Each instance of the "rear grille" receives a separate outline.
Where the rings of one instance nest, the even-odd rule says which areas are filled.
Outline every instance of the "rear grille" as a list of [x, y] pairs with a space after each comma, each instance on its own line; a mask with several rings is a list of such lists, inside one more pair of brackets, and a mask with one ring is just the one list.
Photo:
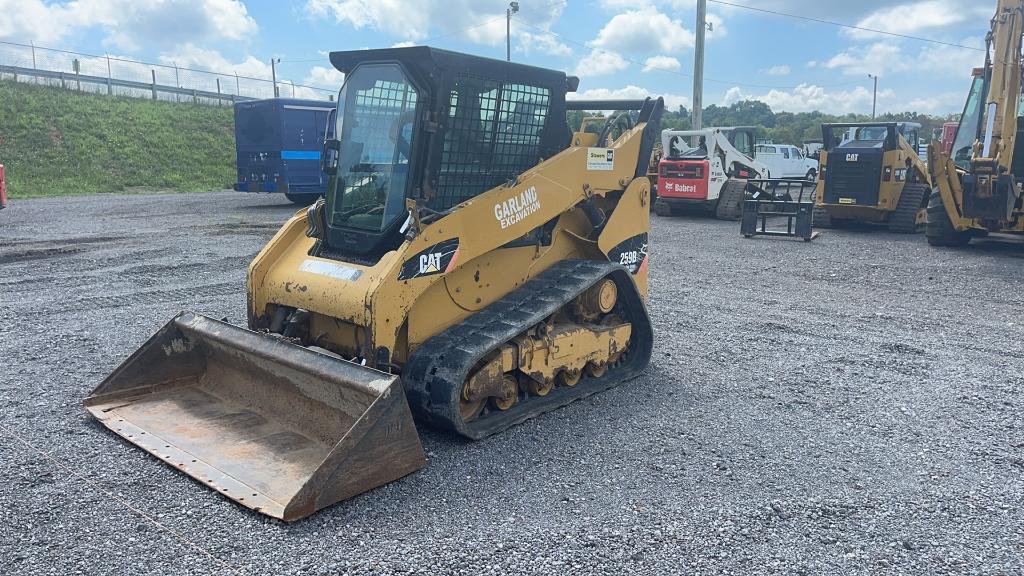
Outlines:
[[662, 163], [659, 177], [667, 178], [686, 179], [703, 179], [705, 175], [705, 167], [701, 164], [674, 164]]
[[825, 177], [825, 203], [832, 204], [848, 203], [849, 198], [855, 200], [855, 204], [872, 206], [877, 205], [878, 201], [881, 173], [882, 154], [875, 154], [857, 153], [858, 161], [847, 161], [847, 153], [833, 152], [830, 156]]

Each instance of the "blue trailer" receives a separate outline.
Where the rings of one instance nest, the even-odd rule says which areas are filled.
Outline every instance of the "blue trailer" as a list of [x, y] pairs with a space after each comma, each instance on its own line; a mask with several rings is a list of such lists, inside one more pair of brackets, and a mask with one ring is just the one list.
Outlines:
[[325, 137], [333, 137], [334, 103], [316, 100], [275, 98], [262, 100], [238, 102], [234, 106], [237, 177], [234, 190], [249, 192], [283, 193], [293, 203], [304, 205], [309, 204], [326, 192], [328, 178], [321, 172], [320, 155]]

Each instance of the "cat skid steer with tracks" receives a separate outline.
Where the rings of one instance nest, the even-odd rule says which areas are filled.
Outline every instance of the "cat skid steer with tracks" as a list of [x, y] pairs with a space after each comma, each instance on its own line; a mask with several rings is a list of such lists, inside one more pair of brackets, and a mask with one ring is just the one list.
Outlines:
[[829, 228], [842, 221], [886, 224], [890, 232], [913, 234], [925, 225], [925, 210], [931, 185], [930, 174], [918, 154], [920, 124], [905, 122], [868, 122], [868, 123], [822, 124], [824, 146], [820, 151], [818, 181], [813, 218], [815, 227]]
[[101, 384], [85, 401], [86, 408], [112, 431], [228, 497], [264, 514], [290, 521], [413, 472], [426, 464], [413, 419], [476, 440], [639, 375], [650, 360], [653, 334], [646, 308], [650, 187], [645, 172], [659, 131], [662, 100], [633, 101], [637, 122], [615, 139], [568, 130], [566, 108], [593, 109], [597, 102], [565, 102], [578, 81], [559, 72], [422, 47], [331, 53], [331, 62], [346, 75], [337, 108], [337, 139], [324, 143], [324, 168], [332, 177], [327, 197], [290, 219], [251, 263], [248, 272], [248, 330], [186, 311], [175, 318]]

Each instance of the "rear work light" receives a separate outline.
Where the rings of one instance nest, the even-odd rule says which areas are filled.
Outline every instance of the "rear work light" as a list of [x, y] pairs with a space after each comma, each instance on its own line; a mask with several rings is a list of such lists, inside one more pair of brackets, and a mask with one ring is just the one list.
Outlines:
[[887, 165], [884, 169], [883, 176], [883, 181], [887, 182], [891, 181], [892, 175], [892, 167], [888, 166]]

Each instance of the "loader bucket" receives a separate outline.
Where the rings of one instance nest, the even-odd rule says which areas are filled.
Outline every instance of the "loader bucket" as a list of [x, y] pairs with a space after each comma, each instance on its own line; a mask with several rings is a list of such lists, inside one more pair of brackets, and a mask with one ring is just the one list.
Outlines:
[[87, 410], [114, 432], [218, 492], [258, 512], [287, 521], [300, 519], [322, 508], [397, 479], [425, 466], [425, 458], [399, 378], [270, 336], [244, 329], [185, 311], [174, 318], [92, 392], [84, 403]]

